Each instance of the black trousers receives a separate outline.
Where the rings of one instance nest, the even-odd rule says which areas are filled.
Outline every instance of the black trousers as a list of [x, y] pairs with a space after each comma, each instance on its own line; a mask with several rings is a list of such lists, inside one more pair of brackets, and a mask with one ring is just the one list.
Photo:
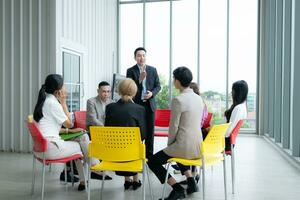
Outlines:
[[[149, 167], [157, 177], [162, 184], [165, 182], [166, 172], [168, 171], [162, 166], [165, 164], [166, 164], [168, 159], [172, 158], [161, 150], [161, 151], [158, 152], [149, 159], [148, 164]], [[176, 164], [179, 166], [179, 167], [182, 174], [188, 170], [190, 170], [190, 166], [185, 166], [179, 163]], [[172, 175], [168, 174], [168, 178], [172, 177], [170, 176]]]
[[[225, 138], [225, 151], [231, 151], [231, 148], [230, 137], [226, 137], [228, 138]], [[233, 145], [233, 147], [234, 147], [234, 146]]]
[[146, 116], [146, 136], [145, 140], [146, 150], [146, 157], [149, 158], [153, 155], [154, 136], [154, 120], [155, 114], [152, 110], [149, 101], [145, 101], [147, 102], [143, 102], [139, 105], [141, 105], [145, 108]]

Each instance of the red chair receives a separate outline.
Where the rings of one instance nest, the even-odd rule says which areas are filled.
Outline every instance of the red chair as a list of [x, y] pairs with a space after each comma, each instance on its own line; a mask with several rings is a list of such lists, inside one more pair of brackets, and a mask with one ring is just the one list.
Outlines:
[[[170, 109], [157, 109], [155, 113], [155, 126], [158, 127], [162, 127], [166, 128], [169, 127], [171, 111]], [[161, 137], [168, 137], [168, 132], [156, 131], [154, 132], [154, 136]]]
[[74, 128], [81, 128], [85, 130], [86, 130], [86, 111], [75, 111], [74, 114], [75, 121], [74, 122]]
[[205, 129], [210, 127], [211, 126], [211, 122], [213, 117], [213, 113], [209, 112], [208, 111], [207, 117], [204, 122], [202, 128], [206, 128]]
[[235, 157], [234, 146], [236, 143], [236, 139], [240, 129], [243, 123], [243, 120], [239, 120], [239, 121], [235, 127], [232, 131], [230, 137], [231, 150], [225, 152], [226, 155], [230, 155], [231, 157], [231, 166], [232, 182], [232, 192], [234, 195], [235, 191]]
[[[42, 200], [44, 199], [44, 195], [45, 177], [45, 166], [50, 164], [53, 163], [61, 163], [65, 164], [70, 161], [83, 158], [81, 154], [77, 154], [73, 155], [72, 156], [54, 160], [45, 159], [45, 154], [44, 154], [47, 150], [47, 139], [43, 137], [43, 136], [38, 127], [36, 122], [33, 119], [32, 115], [28, 116], [27, 126], [30, 133], [32, 137], [33, 143], [33, 151], [36, 152], [43, 153], [43, 157], [41, 158], [37, 157], [33, 152], [33, 164], [32, 183], [31, 194], [35, 193], [34, 192], [35, 176], [35, 160], [36, 160], [40, 161], [43, 165], [42, 170], [42, 192], [41, 190], [42, 196]], [[67, 180], [67, 175], [66, 164], [65, 167], [65, 180]], [[71, 166], [71, 170], [73, 170], [72, 164]]]

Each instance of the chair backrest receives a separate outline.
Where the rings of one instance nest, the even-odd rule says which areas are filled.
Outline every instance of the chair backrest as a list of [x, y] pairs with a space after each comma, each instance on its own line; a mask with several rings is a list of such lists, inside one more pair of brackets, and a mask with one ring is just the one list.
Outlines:
[[108, 127], [94, 126], [90, 126], [91, 142], [89, 146], [89, 156], [97, 158], [101, 160], [113, 162], [121, 162], [145, 159], [145, 146], [141, 140], [140, 131], [139, 127]]
[[231, 144], [235, 144], [236, 143], [236, 139], [240, 129], [243, 123], [243, 120], [239, 120], [237, 124], [233, 130], [232, 131], [230, 137], [230, 142]]
[[36, 152], [45, 152], [47, 149], [47, 139], [43, 137], [42, 133], [41, 132], [38, 127], [37, 123], [33, 120], [33, 116], [31, 115], [28, 116], [27, 126], [32, 138], [33, 142], [33, 150]]
[[201, 154], [205, 156], [205, 155], [214, 154], [218, 154], [223, 152], [225, 148], [225, 135], [227, 130], [229, 126], [229, 123], [225, 123], [227, 124], [214, 125], [210, 130], [204, 141], [202, 142], [201, 147]]
[[157, 109], [155, 112], [155, 126], [164, 127], [169, 127], [171, 111], [170, 109]]
[[74, 122], [74, 128], [81, 128], [85, 130], [86, 130], [86, 111], [75, 111], [74, 114], [75, 121]]
[[213, 113], [209, 112], [208, 112], [207, 116], [203, 124], [202, 128], [209, 128], [211, 126], [211, 122], [213, 117]]

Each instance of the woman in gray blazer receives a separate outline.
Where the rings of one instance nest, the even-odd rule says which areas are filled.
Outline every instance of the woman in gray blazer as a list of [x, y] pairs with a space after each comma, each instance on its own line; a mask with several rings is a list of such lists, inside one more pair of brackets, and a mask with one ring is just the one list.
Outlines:
[[[148, 164], [150, 168], [158, 178], [162, 184], [165, 182], [166, 169], [162, 166], [167, 163], [167, 160], [173, 157], [176, 157], [188, 159], [195, 159], [200, 157], [200, 144], [202, 140], [201, 123], [203, 110], [204, 106], [201, 97], [194, 93], [192, 89], [189, 86], [193, 78], [192, 73], [187, 67], [179, 67], [173, 71], [173, 83], [176, 89], [180, 90], [180, 95], [176, 97], [172, 100], [171, 111], [171, 117], [169, 129], [168, 146], [154, 155], [149, 160]], [[185, 198], [184, 188], [170, 175], [168, 175], [168, 184], [174, 189], [165, 200], [175, 200]], [[191, 194], [199, 190], [190, 170], [190, 166], [185, 166], [178, 163], [178, 165], [181, 171], [187, 178], [188, 185], [187, 190], [187, 194]]]

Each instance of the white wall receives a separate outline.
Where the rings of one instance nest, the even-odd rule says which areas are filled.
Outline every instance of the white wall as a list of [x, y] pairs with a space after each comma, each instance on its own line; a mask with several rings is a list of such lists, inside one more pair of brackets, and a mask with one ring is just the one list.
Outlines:
[[113, 74], [116, 70], [117, 34], [117, 0], [58, 0], [56, 5], [57, 15], [57, 35], [61, 37], [57, 37], [57, 72], [62, 73], [62, 66], [61, 57], [63, 48], [71, 50], [81, 54], [83, 59], [82, 66], [82, 74], [81, 79], [84, 83], [84, 94], [81, 109], [86, 109], [86, 100], [89, 98], [97, 95], [96, 91], [98, 83], [103, 80], [111, 82]]
[[39, 89], [45, 78], [50, 73], [62, 73], [62, 58], [61, 57], [63, 47], [83, 53], [83, 72], [82, 76], [85, 83], [85, 94], [84, 103], [88, 97], [96, 95], [96, 89], [97, 85], [100, 80], [106, 80], [111, 81], [113, 72], [116, 71], [116, 54], [113, 58], [113, 54], [116, 52], [117, 40], [117, 0], [112, 0], [0, 0], [0, 151], [8, 151], [27, 152], [32, 150], [31, 139], [27, 130], [25, 121], [28, 114], [32, 113], [36, 102]]

